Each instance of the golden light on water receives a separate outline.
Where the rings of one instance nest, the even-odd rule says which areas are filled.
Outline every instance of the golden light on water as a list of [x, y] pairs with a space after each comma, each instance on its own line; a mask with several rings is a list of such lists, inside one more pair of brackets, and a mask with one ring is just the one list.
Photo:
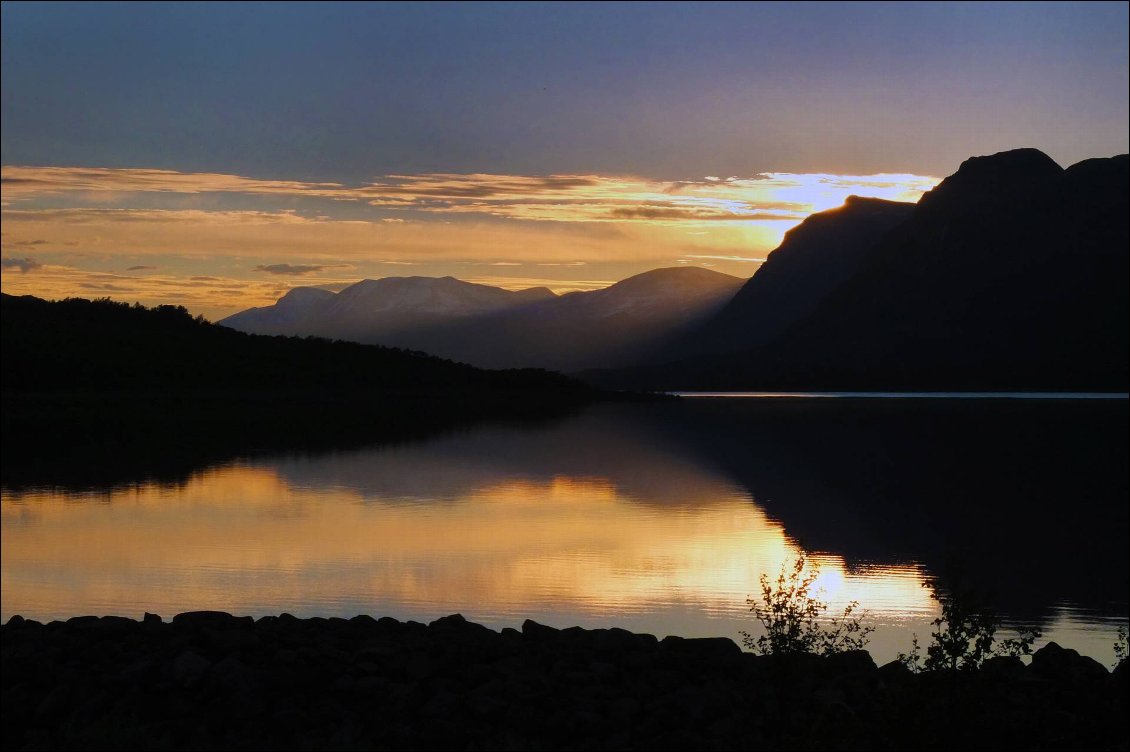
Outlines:
[[[524, 618], [552, 603], [552, 610], [596, 618], [683, 605], [709, 614], [742, 614], [762, 572], [775, 573], [799, 553], [782, 528], [746, 498], [720, 483], [700, 482], [676, 509], [629, 497], [603, 478], [558, 475], [547, 481], [510, 479], [469, 488], [457, 498], [427, 501], [393, 494], [376, 497], [343, 486], [311, 488], [293, 484], [266, 467], [233, 466], [202, 472], [177, 489], [150, 484], [82, 497], [51, 492], [3, 495], [3, 612], [45, 618], [81, 613], [133, 613], [142, 608], [170, 614], [186, 610], [215, 608], [257, 614], [290, 610], [322, 613], [462, 611], [471, 616]], [[894, 617], [931, 611], [932, 605], [915, 567], [853, 575], [836, 557], [821, 557], [820, 585], [834, 610], [856, 599], [876, 613]]]

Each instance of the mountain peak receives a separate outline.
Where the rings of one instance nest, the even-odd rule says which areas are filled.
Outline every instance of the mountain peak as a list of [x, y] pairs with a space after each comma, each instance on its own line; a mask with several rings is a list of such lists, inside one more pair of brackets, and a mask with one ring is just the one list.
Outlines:
[[302, 305], [314, 302], [319, 302], [327, 300], [334, 297], [335, 293], [320, 288], [308, 287], [295, 287], [290, 290], [281, 297], [277, 302], [281, 304], [285, 303], [290, 304]]
[[531, 302], [555, 299], [560, 297], [549, 288], [544, 286], [539, 286], [511, 292], [511, 296], [516, 300], [520, 300], [526, 302]]
[[1016, 177], [1037, 177], [1041, 178], [1058, 176], [1064, 170], [1056, 162], [1040, 150], [1033, 148], [1020, 148], [990, 155], [971, 157], [962, 162], [954, 177], [985, 179]]
[[707, 280], [723, 281], [737, 279], [733, 276], [695, 265], [683, 265], [685, 266], [666, 267], [650, 270], [627, 278], [618, 282], [613, 286], [628, 283], [644, 283], [659, 282], [669, 280], [697, 278]]
[[869, 197], [852, 194], [847, 196], [844, 202], [844, 206], [879, 206], [903, 203], [874, 197]]
[[1055, 161], [1036, 148], [1021, 148], [985, 156], [972, 157], [964, 161], [956, 172], [943, 180], [939, 185], [924, 195], [920, 202], [920, 206], [935, 206], [960, 207], [999, 200], [1060, 177], [1064, 171]]

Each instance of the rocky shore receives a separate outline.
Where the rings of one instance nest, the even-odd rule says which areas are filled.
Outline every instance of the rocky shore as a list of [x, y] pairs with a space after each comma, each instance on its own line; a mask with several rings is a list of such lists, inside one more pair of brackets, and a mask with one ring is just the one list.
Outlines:
[[1125, 661], [1112, 674], [1094, 660], [1050, 643], [1026, 666], [1018, 659], [995, 658], [978, 671], [960, 674], [913, 674], [896, 662], [879, 667], [863, 650], [830, 657], [750, 655], [728, 639], [662, 639], [620, 630], [556, 629], [532, 622], [499, 633], [454, 615], [426, 624], [360, 616], [354, 618], [236, 617], [215, 611], [178, 614], [170, 624], [149, 613], [141, 622], [121, 617], [82, 617], [46, 624], [14, 617], [2, 628], [2, 728], [6, 749], [133, 748], [168, 749], [436, 749], [1127, 749], [1128, 670]]

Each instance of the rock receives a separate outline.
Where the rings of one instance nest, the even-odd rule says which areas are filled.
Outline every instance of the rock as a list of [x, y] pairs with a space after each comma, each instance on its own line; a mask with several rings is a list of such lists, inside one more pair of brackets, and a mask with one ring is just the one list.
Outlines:
[[185, 687], [195, 684], [211, 666], [211, 662], [191, 650], [186, 650], [178, 655], [173, 661], [170, 668], [170, 675], [176, 682]]
[[467, 621], [461, 614], [454, 614], [435, 620], [429, 624], [428, 628], [441, 639], [448, 640], [480, 642], [497, 637], [497, 633], [483, 625]]
[[832, 654], [824, 657], [825, 668], [832, 675], [839, 676], [869, 674], [874, 673], [877, 669], [876, 664], [868, 651], [864, 650], [852, 650]]
[[1018, 656], [995, 656], [985, 661], [982, 666], [982, 671], [985, 675], [1004, 680], [1022, 680], [1028, 669]]
[[252, 649], [258, 646], [260, 641], [253, 631], [235, 628], [225, 628], [205, 627], [202, 632], [212, 644], [222, 652]]
[[523, 623], [521, 631], [525, 639], [537, 642], [555, 642], [560, 638], [561, 630], [541, 624], [527, 618]]
[[78, 616], [66, 620], [65, 624], [68, 629], [86, 629], [94, 627], [98, 624], [99, 617], [95, 616]]
[[1112, 672], [1110, 681], [1116, 692], [1120, 693], [1123, 698], [1124, 703], [1129, 699], [1130, 691], [1130, 660], [1122, 659]]
[[235, 617], [229, 613], [217, 611], [197, 611], [178, 614], [173, 617], [173, 624], [185, 626], [230, 628], [238, 626], [244, 626], [249, 627], [254, 625], [254, 619], [250, 617]]
[[[270, 617], [252, 623], [207, 611], [149, 627], [86, 619], [39, 628], [29, 621], [3, 625], [3, 727], [8, 748], [337, 748], [493, 748], [514, 744], [533, 749], [748, 748], [914, 748], [922, 744], [955, 749], [972, 738], [985, 748], [1040, 748], [1071, 739], [1081, 748], [1124, 748], [1126, 664], [1106, 680], [1079, 684], [1099, 675], [1091, 661], [1056, 646], [1040, 651], [1031, 670], [1010, 659], [991, 660], [978, 672], [913, 674], [897, 662], [878, 668], [866, 653], [822, 657], [808, 655], [754, 656], [727, 639], [664, 639], [617, 630], [556, 629], [530, 621], [500, 634], [454, 614], [431, 623]], [[226, 635], [252, 636], [257, 645], [223, 653]], [[997, 680], [1020, 671], [1019, 682]]]
[[1109, 676], [1108, 670], [1092, 658], [1080, 655], [1076, 650], [1063, 648], [1056, 643], [1051, 642], [1033, 654], [1031, 668], [1034, 673], [1042, 677], [1057, 681], [1072, 683], [1103, 681]]
[[605, 629], [595, 630], [591, 633], [598, 649], [607, 652], [624, 654], [634, 650], [653, 650], [660, 644], [654, 635], [642, 633], [637, 634], [620, 628]]
[[658, 643], [661, 649], [684, 658], [697, 661], [723, 661], [737, 659], [742, 653], [741, 648], [732, 640], [723, 637], [715, 638], [685, 638], [674, 636], [668, 636]]
[[879, 675], [883, 682], [888, 684], [897, 686], [905, 683], [913, 679], [914, 674], [908, 666], [898, 660], [894, 660], [878, 668]]
[[354, 691], [361, 693], [376, 695], [383, 694], [387, 689], [389, 685], [389, 680], [383, 677], [377, 676], [362, 676], [354, 681], [353, 685]]

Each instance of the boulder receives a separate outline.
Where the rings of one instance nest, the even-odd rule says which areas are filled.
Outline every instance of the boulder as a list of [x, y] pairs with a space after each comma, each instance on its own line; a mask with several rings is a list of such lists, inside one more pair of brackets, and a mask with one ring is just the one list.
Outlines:
[[1075, 684], [1105, 680], [1110, 672], [1097, 661], [1087, 656], [1083, 656], [1073, 649], [1064, 649], [1055, 642], [1051, 642], [1033, 654], [1032, 659], [1031, 670], [1037, 675], [1050, 680]]

